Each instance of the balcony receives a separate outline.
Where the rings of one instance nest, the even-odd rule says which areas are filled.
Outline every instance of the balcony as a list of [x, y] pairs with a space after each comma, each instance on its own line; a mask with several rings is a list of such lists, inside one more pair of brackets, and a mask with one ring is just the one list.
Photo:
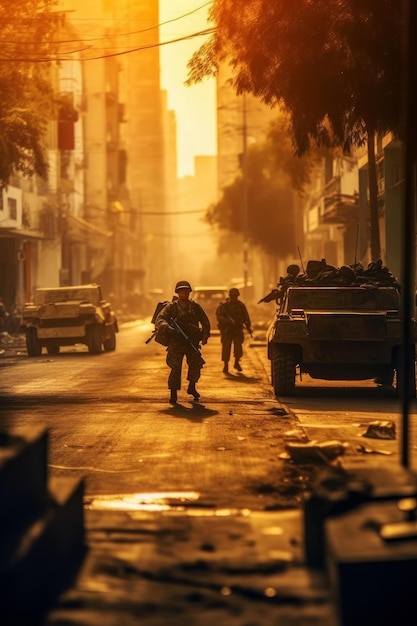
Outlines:
[[358, 211], [358, 206], [359, 196], [357, 192], [352, 194], [342, 193], [341, 177], [334, 177], [324, 186], [320, 216], [320, 220], [322, 224], [330, 224], [345, 223], [349, 221], [357, 219]]
[[44, 206], [39, 212], [39, 229], [43, 236], [48, 239], [54, 239], [57, 235], [57, 220], [54, 208], [49, 206]]

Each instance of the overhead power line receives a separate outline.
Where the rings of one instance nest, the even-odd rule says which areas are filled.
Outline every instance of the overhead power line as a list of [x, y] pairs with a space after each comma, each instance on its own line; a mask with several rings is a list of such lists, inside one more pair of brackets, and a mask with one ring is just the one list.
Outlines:
[[[109, 53], [97, 56], [80, 58], [79, 61], [87, 61], [96, 60], [114, 57], [141, 51], [179, 42], [188, 40], [197, 37], [211, 34], [215, 32], [216, 28], [209, 28], [202, 31], [196, 32], [179, 38], [153, 44], [144, 45], [119, 52]], [[33, 57], [19, 58], [15, 56], [12, 58], [0, 57], [0, 62], [20, 62], [41, 63], [62, 62], [75, 60], [69, 56], [69, 57], [54, 55], [41, 57]], [[66, 53], [67, 55], [77, 54], [87, 49], [91, 50], [91, 48], [85, 48]]]
[[[205, 213], [207, 209], [200, 209], [184, 211], [161, 211], [157, 212], [151, 211], [143, 211], [137, 208], [126, 209], [122, 208], [124, 209], [117, 214], [121, 215], [126, 214], [130, 214], [138, 216], [167, 216], [165, 217], [184, 215], [188, 215]], [[97, 212], [107, 213], [109, 209], [98, 207], [94, 207], [94, 210]]]
[[[123, 33], [112, 32], [99, 37], [67, 40], [55, 40], [51, 42], [54, 45], [59, 45], [73, 43], [78, 44], [85, 44], [89, 42], [104, 43], [110, 39], [129, 37], [158, 29], [162, 26], [185, 18], [212, 4], [212, 0], [191, 11], [174, 18], [140, 30]], [[141, 50], [178, 42], [213, 32], [213, 28], [206, 31], [202, 31], [164, 42], [160, 42], [153, 44], [131, 48], [118, 53], [108, 53], [89, 59], [84, 58], [83, 60], [95, 60], [123, 54], [127, 54]], [[61, 57], [53, 55], [46, 57], [25, 57], [20, 59], [16, 57], [16, 50], [13, 50], [13, 58], [0, 57], [0, 61], [29, 62], [45, 62], [71, 60], [65, 57]], [[31, 45], [39, 45], [39, 42], [27, 40], [19, 40], [13, 41], [0, 39], [0, 45], [26, 46]], [[65, 55], [77, 54], [86, 50], [91, 49], [96, 46], [87, 46], [82, 48], [63, 53]], [[91, 18], [95, 21], [102, 21], [95, 18]], [[78, 21], [75, 17], [72, 22]], [[106, 17], [101, 20], [107, 21]]]
[[[204, 4], [189, 12], [183, 14], [177, 17], [171, 19], [146, 28], [135, 31], [124, 33], [115, 33], [103, 36], [105, 37], [94, 38], [90, 40], [89, 39], [69, 41], [54, 41], [54, 43], [76, 43], [80, 41], [99, 41], [103, 39], [107, 39], [115, 36], [120, 37], [125, 37], [144, 33], [152, 30], [159, 29], [160, 27], [173, 22], [178, 21], [195, 13], [207, 6], [212, 4], [213, 0]], [[83, 21], [76, 18], [70, 21], [74, 22]], [[126, 21], [126, 18], [121, 18], [120, 17], [121, 21]], [[99, 21], [94, 18], [91, 19], [94, 21]], [[105, 17], [103, 20], [107, 21]]]

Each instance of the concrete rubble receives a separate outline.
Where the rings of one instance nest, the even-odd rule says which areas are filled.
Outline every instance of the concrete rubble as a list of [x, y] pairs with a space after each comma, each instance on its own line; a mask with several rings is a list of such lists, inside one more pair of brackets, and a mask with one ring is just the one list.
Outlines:
[[201, 502], [197, 493], [121, 494], [115, 502], [109, 496], [83, 497], [83, 484], [78, 481], [64, 484], [47, 479], [48, 433], [35, 431], [22, 440], [3, 434], [0, 440], [0, 494], [6, 506], [3, 518], [0, 567], [2, 624], [9, 626], [128, 626], [142, 623], [148, 626], [209, 626], [214, 621], [229, 626], [363, 626], [378, 622], [378, 626], [392, 626], [394, 615], [401, 614], [401, 626], [415, 624], [414, 591], [417, 580], [417, 549], [416, 536], [417, 487], [414, 475], [400, 468], [394, 473], [370, 470], [359, 473], [346, 472], [342, 466], [323, 465], [301, 509], [272, 510], [228, 509]]

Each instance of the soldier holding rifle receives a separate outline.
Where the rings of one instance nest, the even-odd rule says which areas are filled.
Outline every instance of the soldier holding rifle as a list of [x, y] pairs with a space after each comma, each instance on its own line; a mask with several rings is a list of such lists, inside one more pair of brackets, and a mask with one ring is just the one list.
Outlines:
[[222, 360], [224, 363], [223, 373], [228, 373], [228, 367], [232, 345], [234, 354], [234, 368], [239, 372], [243, 371], [239, 361], [243, 355], [243, 345], [244, 339], [243, 328], [245, 327], [252, 336], [251, 321], [248, 311], [244, 303], [238, 299], [240, 294], [238, 288], [231, 288], [229, 291], [229, 297], [225, 302], [220, 304], [216, 312], [216, 316], [218, 321], [218, 326], [221, 334], [222, 350]]
[[210, 335], [210, 325], [208, 317], [201, 306], [190, 299], [191, 287], [189, 281], [178, 281], [175, 287], [175, 291], [178, 297], [176, 301], [167, 304], [156, 317], [155, 326], [155, 331], [166, 331], [168, 335], [168, 341], [166, 363], [171, 369], [168, 379], [168, 387], [170, 391], [170, 404], [177, 404], [177, 393], [181, 388], [181, 376], [183, 359], [185, 355], [188, 366], [187, 378], [189, 382], [187, 392], [197, 401], [201, 397], [196, 388], [196, 384], [200, 377], [202, 367], [204, 363], [199, 347], [200, 343], [205, 345]]

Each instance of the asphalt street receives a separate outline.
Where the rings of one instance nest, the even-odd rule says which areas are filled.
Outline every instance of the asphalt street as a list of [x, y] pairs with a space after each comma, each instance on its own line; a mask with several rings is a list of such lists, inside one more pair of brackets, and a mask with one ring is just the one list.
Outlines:
[[[42, 626], [117, 626], [143, 624], [151, 626], [207, 626], [215, 621], [223, 626], [346, 626], [364, 624], [386, 624], [378, 613], [380, 589], [368, 585], [363, 598], [355, 586], [343, 585], [347, 604], [359, 602], [357, 614], [343, 622], [340, 579], [333, 569], [312, 567], [306, 556], [306, 510], [301, 506], [267, 509], [204, 505], [192, 491], [143, 495], [139, 498], [92, 498], [90, 492], [85, 501], [85, 520], [87, 553], [74, 586], [65, 593], [44, 619]], [[269, 382], [269, 364], [261, 340], [258, 345], [246, 346], [243, 375], [255, 382], [242, 387], [245, 402], [266, 403], [279, 419], [291, 417], [287, 424], [296, 425], [296, 443], [302, 433], [307, 442], [341, 441], [347, 445], [344, 453], [324, 466], [332, 468], [332, 481], [353, 471], [367, 478], [378, 493], [391, 500], [383, 509], [384, 520], [401, 521], [404, 517], [394, 496], [410, 483], [410, 475], [398, 462], [398, 437], [400, 422], [398, 403], [391, 391], [374, 389], [367, 382], [352, 391], [332, 386], [326, 392], [314, 381], [303, 381], [296, 398], [274, 398]], [[218, 384], [222, 378], [220, 364], [205, 371], [203, 406], [215, 401], [224, 409], [234, 405], [228, 387]], [[366, 439], [362, 436], [370, 422], [391, 417], [398, 427], [395, 439]], [[332, 529], [343, 545], [348, 534], [358, 535], [354, 545], [359, 563], [366, 546], [378, 533], [363, 536], [363, 518], [352, 529]], [[25, 357], [17, 340], [8, 350], [13, 352], [18, 361]], [[401, 624], [407, 626], [415, 623], [412, 615], [403, 614]], [[402, 543], [408, 559], [413, 559], [414, 540], [411, 548]], [[310, 532], [321, 517], [308, 517]], [[154, 345], [151, 349], [163, 356], [163, 349]], [[333, 564], [341, 556], [333, 551]], [[216, 348], [213, 341], [210, 355], [214, 356]], [[276, 455], [285, 449], [281, 441]], [[141, 331], [145, 337], [148, 329], [145, 324]], [[371, 451], [364, 453], [359, 444]], [[29, 620], [25, 626], [34, 626]]]

